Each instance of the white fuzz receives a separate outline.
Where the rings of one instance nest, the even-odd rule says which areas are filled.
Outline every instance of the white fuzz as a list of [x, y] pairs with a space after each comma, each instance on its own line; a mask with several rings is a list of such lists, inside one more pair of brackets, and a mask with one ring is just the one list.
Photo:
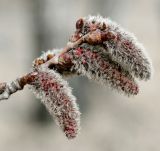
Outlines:
[[72, 94], [71, 88], [69, 87], [67, 81], [63, 80], [61, 76], [53, 70], [45, 69], [39, 69], [38, 73], [37, 78], [32, 84], [32, 89], [37, 98], [40, 98], [42, 102], [46, 107], [52, 116], [56, 118], [56, 122], [61, 128], [64, 132], [67, 137], [70, 138], [74, 138], [78, 134], [80, 121], [80, 114], [79, 109], [76, 103], [76, 99]]
[[152, 64], [142, 44], [138, 42], [136, 37], [132, 33], [128, 32], [116, 23], [107, 18], [104, 18], [100, 16], [89, 16], [83, 19], [86, 21], [86, 22], [91, 24], [93, 20], [94, 21], [100, 24], [100, 26], [104, 24], [105, 22], [108, 32], [113, 32], [118, 37], [116, 41], [112, 40], [103, 42], [107, 50], [106, 51], [110, 56], [111, 59], [116, 62], [120, 64], [124, 69], [129, 71], [131, 72], [137, 77], [145, 80], [150, 79], [150, 78], [152, 74]]

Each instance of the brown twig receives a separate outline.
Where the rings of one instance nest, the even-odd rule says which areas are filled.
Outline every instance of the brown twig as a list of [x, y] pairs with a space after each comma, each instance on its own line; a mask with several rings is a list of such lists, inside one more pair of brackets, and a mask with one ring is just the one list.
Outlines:
[[[82, 44], [82, 43], [86, 43], [84, 42], [91, 44], [99, 44], [106, 40], [108, 40], [106, 39], [110, 37], [107, 37], [111, 35], [108, 35], [108, 32], [103, 32], [99, 30], [94, 30], [96, 31], [92, 31], [78, 39], [77, 41], [73, 42], [68, 42], [67, 46], [65, 47], [60, 55], [62, 55], [67, 52], [71, 49], [75, 48]], [[47, 61], [48, 62], [41, 63], [41, 66], [45, 68], [51, 66], [52, 64], [56, 64], [60, 63], [58, 61], [59, 56], [55, 57], [54, 57]]]
[[0, 83], [0, 100], [8, 99], [10, 96], [11, 95], [16, 92], [23, 89], [26, 84], [29, 84], [35, 80], [36, 76], [38, 73], [36, 72], [32, 72], [26, 75], [21, 77], [22, 78], [17, 78], [17, 79], [9, 83]]

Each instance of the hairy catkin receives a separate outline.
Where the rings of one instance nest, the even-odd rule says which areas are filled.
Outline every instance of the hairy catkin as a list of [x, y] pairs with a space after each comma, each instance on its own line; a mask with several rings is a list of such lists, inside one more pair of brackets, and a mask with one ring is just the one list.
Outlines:
[[138, 86], [131, 75], [130, 75], [128, 71], [126, 71], [123, 69], [117, 64], [110, 60], [107, 60], [101, 57], [99, 53], [95, 52], [94, 52], [90, 49], [88, 44], [86, 44], [88, 48], [89, 49], [85, 49], [83, 48], [84, 44], [80, 47], [75, 49], [70, 50], [73, 56], [73, 64], [74, 62], [73, 70], [76, 70], [78, 74], [80, 74], [86, 76], [90, 79], [98, 82], [104, 85], [105, 85], [109, 84], [111, 88], [113, 88], [126, 93], [124, 94], [131, 95], [136, 95], [138, 92], [139, 91]]
[[146, 80], [150, 79], [152, 72], [152, 67], [151, 62], [147, 55], [143, 46], [138, 42], [136, 38], [133, 34], [128, 32], [121, 27], [116, 23], [107, 18], [104, 18], [100, 16], [89, 16], [85, 18], [84, 19], [84, 23], [82, 31], [86, 34], [88, 32], [84, 32], [87, 28], [89, 32], [89, 28], [86, 27], [93, 26], [92, 24], [97, 24], [98, 28], [100, 29], [104, 27], [104, 24], [106, 29], [103, 31], [108, 32], [108, 39], [102, 42], [103, 46], [106, 50], [104, 53], [108, 54], [112, 60], [116, 62], [121, 65], [124, 69], [130, 72], [136, 77], [140, 79]]
[[37, 76], [34, 82], [31, 83], [33, 92], [35, 93], [37, 97], [41, 99], [42, 102], [50, 113], [56, 120], [56, 122], [64, 132], [66, 136], [70, 139], [76, 137], [78, 133], [79, 130], [80, 114], [79, 110], [76, 103], [76, 98], [72, 95], [71, 88], [69, 87], [67, 82], [63, 80], [61, 76], [53, 70], [45, 69], [40, 69], [36, 72], [38, 72]]

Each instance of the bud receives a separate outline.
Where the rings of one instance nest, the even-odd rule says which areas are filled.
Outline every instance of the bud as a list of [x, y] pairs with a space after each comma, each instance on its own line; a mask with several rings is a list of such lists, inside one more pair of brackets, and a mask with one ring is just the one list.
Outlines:
[[43, 52], [41, 56], [35, 59], [32, 64], [32, 67], [35, 68], [40, 65], [44, 64], [45, 63], [54, 57], [56, 61], [57, 60], [58, 60], [59, 55], [62, 53], [63, 49], [54, 49], [52, 50], [48, 50], [47, 52]]

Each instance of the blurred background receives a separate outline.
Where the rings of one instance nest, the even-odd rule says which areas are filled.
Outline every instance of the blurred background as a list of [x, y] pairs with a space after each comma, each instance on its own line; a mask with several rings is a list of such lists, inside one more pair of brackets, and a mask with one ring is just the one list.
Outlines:
[[85, 78], [74, 78], [68, 81], [73, 88], [73, 93], [77, 96], [82, 114], [81, 123], [81, 134], [74, 140], [68, 141], [41, 104], [27, 88], [23, 91], [14, 94], [9, 100], [0, 102], [0, 151], [79, 151], [155, 151], [160, 151], [160, 58], [160, 53], [159, 49], [160, 45], [160, 0], [68, 0], [0, 0], [0, 81], [10, 81], [30, 71], [32, 61], [44, 51], [54, 48], [60, 48], [65, 46], [69, 37], [75, 28], [75, 23], [78, 18], [86, 16], [90, 14], [95, 15], [99, 14], [108, 17], [122, 25], [123, 27], [132, 32], [138, 37], [139, 41], [143, 43], [153, 62], [154, 70], [154, 75], [151, 81], [145, 82], [140, 81], [140, 87], [141, 91], [139, 95], [129, 98], [109, 89], [91, 82]]

